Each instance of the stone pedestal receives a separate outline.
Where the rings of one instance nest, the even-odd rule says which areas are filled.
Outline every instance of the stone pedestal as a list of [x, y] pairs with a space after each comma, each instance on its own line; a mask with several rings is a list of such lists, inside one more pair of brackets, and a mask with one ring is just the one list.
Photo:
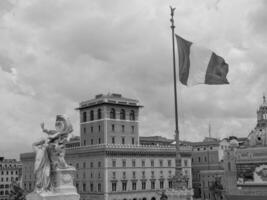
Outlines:
[[80, 196], [77, 192], [76, 188], [73, 184], [73, 180], [74, 174], [76, 170], [72, 167], [68, 167], [70, 168], [62, 169], [56, 169], [56, 171], [52, 172], [51, 176], [52, 176], [53, 187], [52, 191], [33, 192], [29, 194], [26, 196], [26, 200], [79, 200]]
[[177, 190], [173, 189], [172, 190], [168, 190], [165, 192], [166, 196], [167, 194], [168, 200], [193, 200], [193, 189], [188, 189], [184, 188], [186, 189], [181, 189]]

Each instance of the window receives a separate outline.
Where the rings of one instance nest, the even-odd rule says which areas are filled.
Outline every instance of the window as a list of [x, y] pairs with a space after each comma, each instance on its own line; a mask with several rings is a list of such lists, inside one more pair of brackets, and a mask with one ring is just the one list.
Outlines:
[[154, 167], [154, 160], [151, 160], [151, 167]]
[[188, 165], [188, 160], [184, 160], [184, 166], [187, 167]]
[[86, 162], [83, 163], [83, 168], [86, 168]]
[[98, 192], [101, 192], [101, 185], [102, 184], [98, 183]]
[[135, 138], [132, 138], [132, 145], [136, 144], [135, 143]]
[[93, 144], [93, 139], [91, 139], [91, 144]]
[[201, 158], [199, 156], [198, 158], [198, 162], [201, 162]]
[[101, 138], [99, 138], [98, 141], [99, 144], [101, 144]]
[[86, 145], [86, 141], [85, 139], [83, 143], [84, 145], [85, 147]]
[[114, 108], [112, 108], [110, 112], [110, 119], [116, 119], [116, 113]]
[[101, 130], [101, 126], [99, 124], [98, 129], [99, 133]]
[[79, 163], [76, 163], [76, 169], [79, 169]]
[[86, 127], [84, 127], [83, 130], [84, 134], [86, 134]]
[[87, 184], [83, 183], [83, 192], [87, 191], [86, 190], [86, 185]]
[[101, 109], [98, 109], [97, 112], [97, 118], [99, 119], [103, 118], [102, 117]]
[[86, 122], [87, 120], [87, 113], [85, 112], [83, 112], [83, 116], [82, 120], [83, 118], [82, 122]]
[[163, 160], [161, 160], [159, 161], [160, 167], [163, 167]]
[[90, 165], [91, 168], [95, 167], [93, 166], [93, 162], [91, 162]]
[[112, 132], [115, 132], [115, 126], [116, 125], [112, 124]]
[[169, 181], [168, 184], [169, 188], [172, 188], [172, 181]]
[[142, 190], [145, 190], [146, 188], [146, 182], [144, 181], [142, 181]]
[[136, 190], [136, 182], [132, 182], [132, 190]]
[[172, 174], [172, 171], [170, 169], [169, 171], [169, 175], [171, 178]]
[[151, 171], [151, 178], [154, 178], [154, 171]]
[[112, 144], [115, 144], [115, 137], [112, 137]]
[[207, 157], [205, 155], [204, 160], [206, 163], [207, 161]]
[[112, 167], [116, 167], [116, 160], [112, 160]]
[[142, 160], [142, 167], [145, 167], [145, 160]]
[[125, 137], [122, 137], [122, 144], [125, 144]]
[[93, 121], [94, 119], [94, 111], [92, 109], [90, 112], [90, 121]]
[[94, 188], [94, 186], [92, 182], [90, 185], [90, 191], [93, 192]]
[[168, 167], [171, 167], [171, 160], [168, 160]]
[[160, 189], [163, 189], [164, 187], [164, 181], [161, 180], [160, 183]]
[[122, 183], [122, 191], [126, 191], [127, 189], [127, 183], [128, 182], [124, 181]]
[[142, 178], [145, 178], [145, 171], [142, 171]]
[[112, 175], [113, 179], [116, 179], [116, 172], [114, 172], [112, 173], [113, 177]]
[[91, 129], [91, 133], [93, 133], [93, 126], [91, 126], [90, 129]]
[[112, 191], [115, 192], [116, 190], [116, 186], [117, 186], [116, 182], [113, 182], [112, 185]]
[[155, 189], [155, 181], [151, 181], [151, 189]]
[[135, 130], [134, 127], [135, 126], [131, 126], [131, 131], [133, 134]]
[[101, 165], [101, 161], [98, 162], [98, 166], [100, 169]]
[[134, 160], [132, 160], [132, 167], [135, 167], [136, 165], [136, 161]]
[[130, 113], [130, 120], [134, 121], [135, 119], [135, 114], [134, 110], [131, 110]]
[[76, 187], [79, 192], [79, 183], [76, 183]]
[[125, 110], [123, 109], [121, 109], [120, 114], [120, 118], [121, 120], [125, 120]]
[[136, 177], [136, 172], [134, 171], [132, 172], [133, 178], [134, 180]]
[[126, 160], [122, 160], [122, 166], [125, 167], [126, 167]]
[[120, 131], [125, 132], [125, 126], [123, 124], [121, 127], [122, 130]]

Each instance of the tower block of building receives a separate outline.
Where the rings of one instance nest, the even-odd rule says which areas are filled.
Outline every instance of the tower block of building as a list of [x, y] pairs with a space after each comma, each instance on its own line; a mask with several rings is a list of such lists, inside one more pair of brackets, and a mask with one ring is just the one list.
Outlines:
[[98, 144], [129, 144], [134, 145], [139, 144], [138, 122], [139, 108], [142, 107], [137, 100], [122, 97], [122, 95], [118, 94], [112, 94], [104, 95], [100, 94], [95, 96], [95, 98], [90, 100], [81, 102], [78, 109], [76, 109], [80, 111], [80, 122], [81, 146], [93, 145]]
[[[97, 95], [92, 99], [81, 102], [77, 109], [80, 115], [80, 142], [78, 137], [72, 139], [66, 146], [66, 162], [77, 169], [74, 175], [74, 183], [80, 196], [81, 200], [149, 200], [159, 200], [163, 191], [172, 189], [173, 185], [172, 179], [175, 172], [175, 161], [176, 151], [175, 147], [171, 145], [172, 141], [161, 137], [143, 137], [139, 138], [139, 111], [141, 107], [138, 100], [126, 98], [119, 94], [109, 94], [105, 95]], [[35, 176], [33, 175], [34, 163], [34, 152], [21, 154], [22, 168], [22, 180], [24, 188], [27, 192], [31, 192], [34, 188]], [[191, 167], [192, 147], [186, 144], [181, 146], [181, 156], [182, 172], [186, 179], [188, 187], [192, 189], [192, 171]]]

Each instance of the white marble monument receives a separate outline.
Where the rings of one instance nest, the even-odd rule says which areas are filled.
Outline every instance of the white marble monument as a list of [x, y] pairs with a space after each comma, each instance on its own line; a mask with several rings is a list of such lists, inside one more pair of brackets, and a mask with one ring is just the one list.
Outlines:
[[44, 123], [41, 124], [42, 131], [48, 135], [46, 139], [44, 139], [33, 144], [36, 154], [34, 169], [35, 178], [36, 178], [35, 190], [31, 193], [26, 196], [26, 200], [79, 200], [80, 197], [73, 183], [74, 174], [76, 170], [74, 167], [67, 165], [67, 164], [64, 158], [65, 154], [65, 144], [68, 139], [70, 134], [73, 130], [70, 121], [66, 116], [62, 115], [57, 115], [55, 124], [56, 130], [48, 130], [44, 128]]

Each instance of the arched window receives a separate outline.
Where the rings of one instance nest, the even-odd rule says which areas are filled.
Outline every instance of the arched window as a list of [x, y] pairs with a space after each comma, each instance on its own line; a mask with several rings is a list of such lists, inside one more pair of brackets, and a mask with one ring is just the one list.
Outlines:
[[125, 110], [123, 109], [121, 109], [120, 114], [120, 119], [125, 120]]
[[93, 121], [94, 119], [94, 111], [92, 109], [90, 112], [90, 120]]
[[110, 112], [110, 118], [112, 119], [116, 119], [116, 115], [115, 110], [113, 107]]
[[97, 112], [98, 119], [101, 119], [102, 117], [101, 109], [98, 109]]
[[82, 120], [83, 118], [82, 122], [86, 122], [87, 120], [87, 113], [85, 112], [83, 112], [83, 116]]
[[134, 110], [131, 110], [130, 113], [130, 120], [133, 120], [134, 122], [135, 118], [135, 114]]

